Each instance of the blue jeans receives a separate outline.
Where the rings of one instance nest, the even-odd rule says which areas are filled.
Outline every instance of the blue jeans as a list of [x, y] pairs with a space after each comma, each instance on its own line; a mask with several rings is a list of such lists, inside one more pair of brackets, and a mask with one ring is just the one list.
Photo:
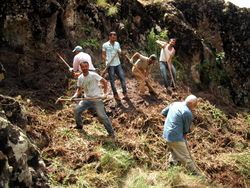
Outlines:
[[82, 120], [81, 113], [86, 110], [89, 109], [94, 109], [97, 113], [98, 116], [104, 125], [105, 128], [109, 134], [109, 135], [113, 135], [114, 133], [114, 131], [111, 122], [108, 117], [105, 110], [103, 102], [100, 100], [96, 100], [98, 101], [82, 101], [76, 106], [74, 110], [74, 114], [76, 122], [76, 124], [78, 127], [82, 127]]
[[126, 85], [125, 80], [125, 75], [123, 70], [121, 64], [120, 64], [116, 66], [109, 66], [108, 68], [109, 78], [112, 90], [114, 95], [118, 94], [115, 86], [115, 74], [117, 75], [120, 80], [122, 89], [124, 94], [127, 93]]
[[[164, 84], [166, 88], [167, 88], [173, 84], [172, 81], [170, 73], [168, 69], [168, 66], [166, 62], [164, 62], [160, 61], [160, 71], [163, 78]], [[176, 80], [176, 70], [174, 66], [173, 67], [173, 63], [171, 69], [173, 76], [175, 82]]]

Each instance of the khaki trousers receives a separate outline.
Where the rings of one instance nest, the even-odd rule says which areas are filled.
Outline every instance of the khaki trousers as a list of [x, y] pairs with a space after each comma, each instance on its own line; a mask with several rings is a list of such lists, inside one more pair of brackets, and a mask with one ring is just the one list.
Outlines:
[[146, 89], [145, 85], [146, 86], [148, 87], [150, 93], [151, 91], [152, 93], [152, 89], [150, 88], [146, 85], [145, 81], [145, 77], [142, 77], [145, 75], [142, 75], [140, 71], [133, 67], [132, 70], [132, 72], [137, 80], [138, 84], [138, 89], [140, 93], [141, 94], [145, 94]]
[[194, 162], [191, 157], [190, 152], [189, 152], [187, 147], [186, 142], [179, 141], [181, 142], [167, 142], [167, 144], [169, 147], [170, 152], [169, 161], [170, 163], [177, 164], [178, 162], [182, 163], [185, 167], [193, 173], [197, 175], [200, 175], [201, 173], [197, 168]]

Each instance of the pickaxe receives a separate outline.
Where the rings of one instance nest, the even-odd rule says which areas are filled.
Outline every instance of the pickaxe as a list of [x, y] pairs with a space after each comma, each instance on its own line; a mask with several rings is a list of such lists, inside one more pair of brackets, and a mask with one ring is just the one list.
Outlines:
[[[172, 68], [172, 59], [171, 62], [167, 62], [168, 69], [170, 73], [170, 76], [174, 87], [175, 89], [175, 82], [173, 77]], [[157, 43], [161, 45], [165, 45], [165, 42], [158, 40], [156, 40], [156, 44]], [[163, 47], [163, 51], [166, 58], [167, 56], [167, 55]]]

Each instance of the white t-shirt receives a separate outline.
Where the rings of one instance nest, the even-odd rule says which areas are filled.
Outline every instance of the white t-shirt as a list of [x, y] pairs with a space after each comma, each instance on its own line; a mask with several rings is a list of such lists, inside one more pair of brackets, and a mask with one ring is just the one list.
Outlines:
[[171, 60], [175, 53], [175, 48], [174, 50], [173, 46], [171, 50], [168, 49], [169, 45], [168, 43], [165, 47], [166, 48], [163, 48], [161, 49], [159, 61], [168, 62], [170, 61], [168, 60]]
[[91, 56], [89, 54], [82, 52], [80, 52], [76, 55], [75, 56], [73, 60], [73, 70], [76, 71], [80, 71], [81, 73], [80, 63], [85, 61], [89, 63], [89, 70], [95, 70], [95, 68], [92, 63]]
[[98, 84], [102, 77], [96, 73], [91, 71], [89, 71], [89, 73], [86, 77], [82, 74], [78, 77], [77, 86], [83, 89], [84, 91], [84, 95], [85, 97], [89, 97], [93, 98], [96, 97], [100, 97], [104, 94], [103, 93], [101, 89]]

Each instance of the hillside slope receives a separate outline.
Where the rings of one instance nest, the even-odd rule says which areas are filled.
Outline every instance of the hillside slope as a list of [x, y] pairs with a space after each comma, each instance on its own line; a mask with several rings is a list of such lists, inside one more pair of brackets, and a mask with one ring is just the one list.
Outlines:
[[[161, 110], [171, 102], [185, 98], [189, 93], [180, 86], [172, 97], [167, 94], [158, 82], [154, 82], [154, 86], [159, 96], [157, 97], [146, 95], [142, 97], [137, 95], [135, 79], [127, 79], [129, 100], [128, 101], [122, 100], [122, 105], [118, 106], [112, 98], [105, 101], [106, 111], [111, 118], [115, 129], [117, 133], [117, 140], [113, 141], [107, 138], [105, 129], [92, 114], [87, 112], [83, 114], [84, 120], [84, 131], [78, 131], [72, 128], [74, 124], [72, 108], [76, 105], [70, 102], [47, 109], [42, 109], [38, 108], [32, 103], [24, 103], [28, 110], [28, 117], [32, 117], [27, 133], [37, 144], [41, 149], [43, 158], [46, 163], [52, 187], [56, 186], [89, 187], [141, 187], [136, 185], [136, 176], [140, 177], [142, 182], [148, 186], [164, 187], [172, 185], [174, 186], [181, 185], [185, 187], [191, 186], [192, 187], [218, 186], [227, 187], [247, 187], [249, 183], [249, 114], [242, 113], [230, 118], [222, 111], [211, 104], [206, 100], [202, 99], [195, 114], [194, 127], [193, 132], [188, 136], [189, 146], [192, 154], [199, 167], [202, 169], [208, 178], [209, 182], [188, 176], [184, 169], [167, 169], [167, 162], [168, 154], [166, 144], [162, 138], [163, 120], [160, 114]], [[68, 95], [73, 92], [69, 91]]]

